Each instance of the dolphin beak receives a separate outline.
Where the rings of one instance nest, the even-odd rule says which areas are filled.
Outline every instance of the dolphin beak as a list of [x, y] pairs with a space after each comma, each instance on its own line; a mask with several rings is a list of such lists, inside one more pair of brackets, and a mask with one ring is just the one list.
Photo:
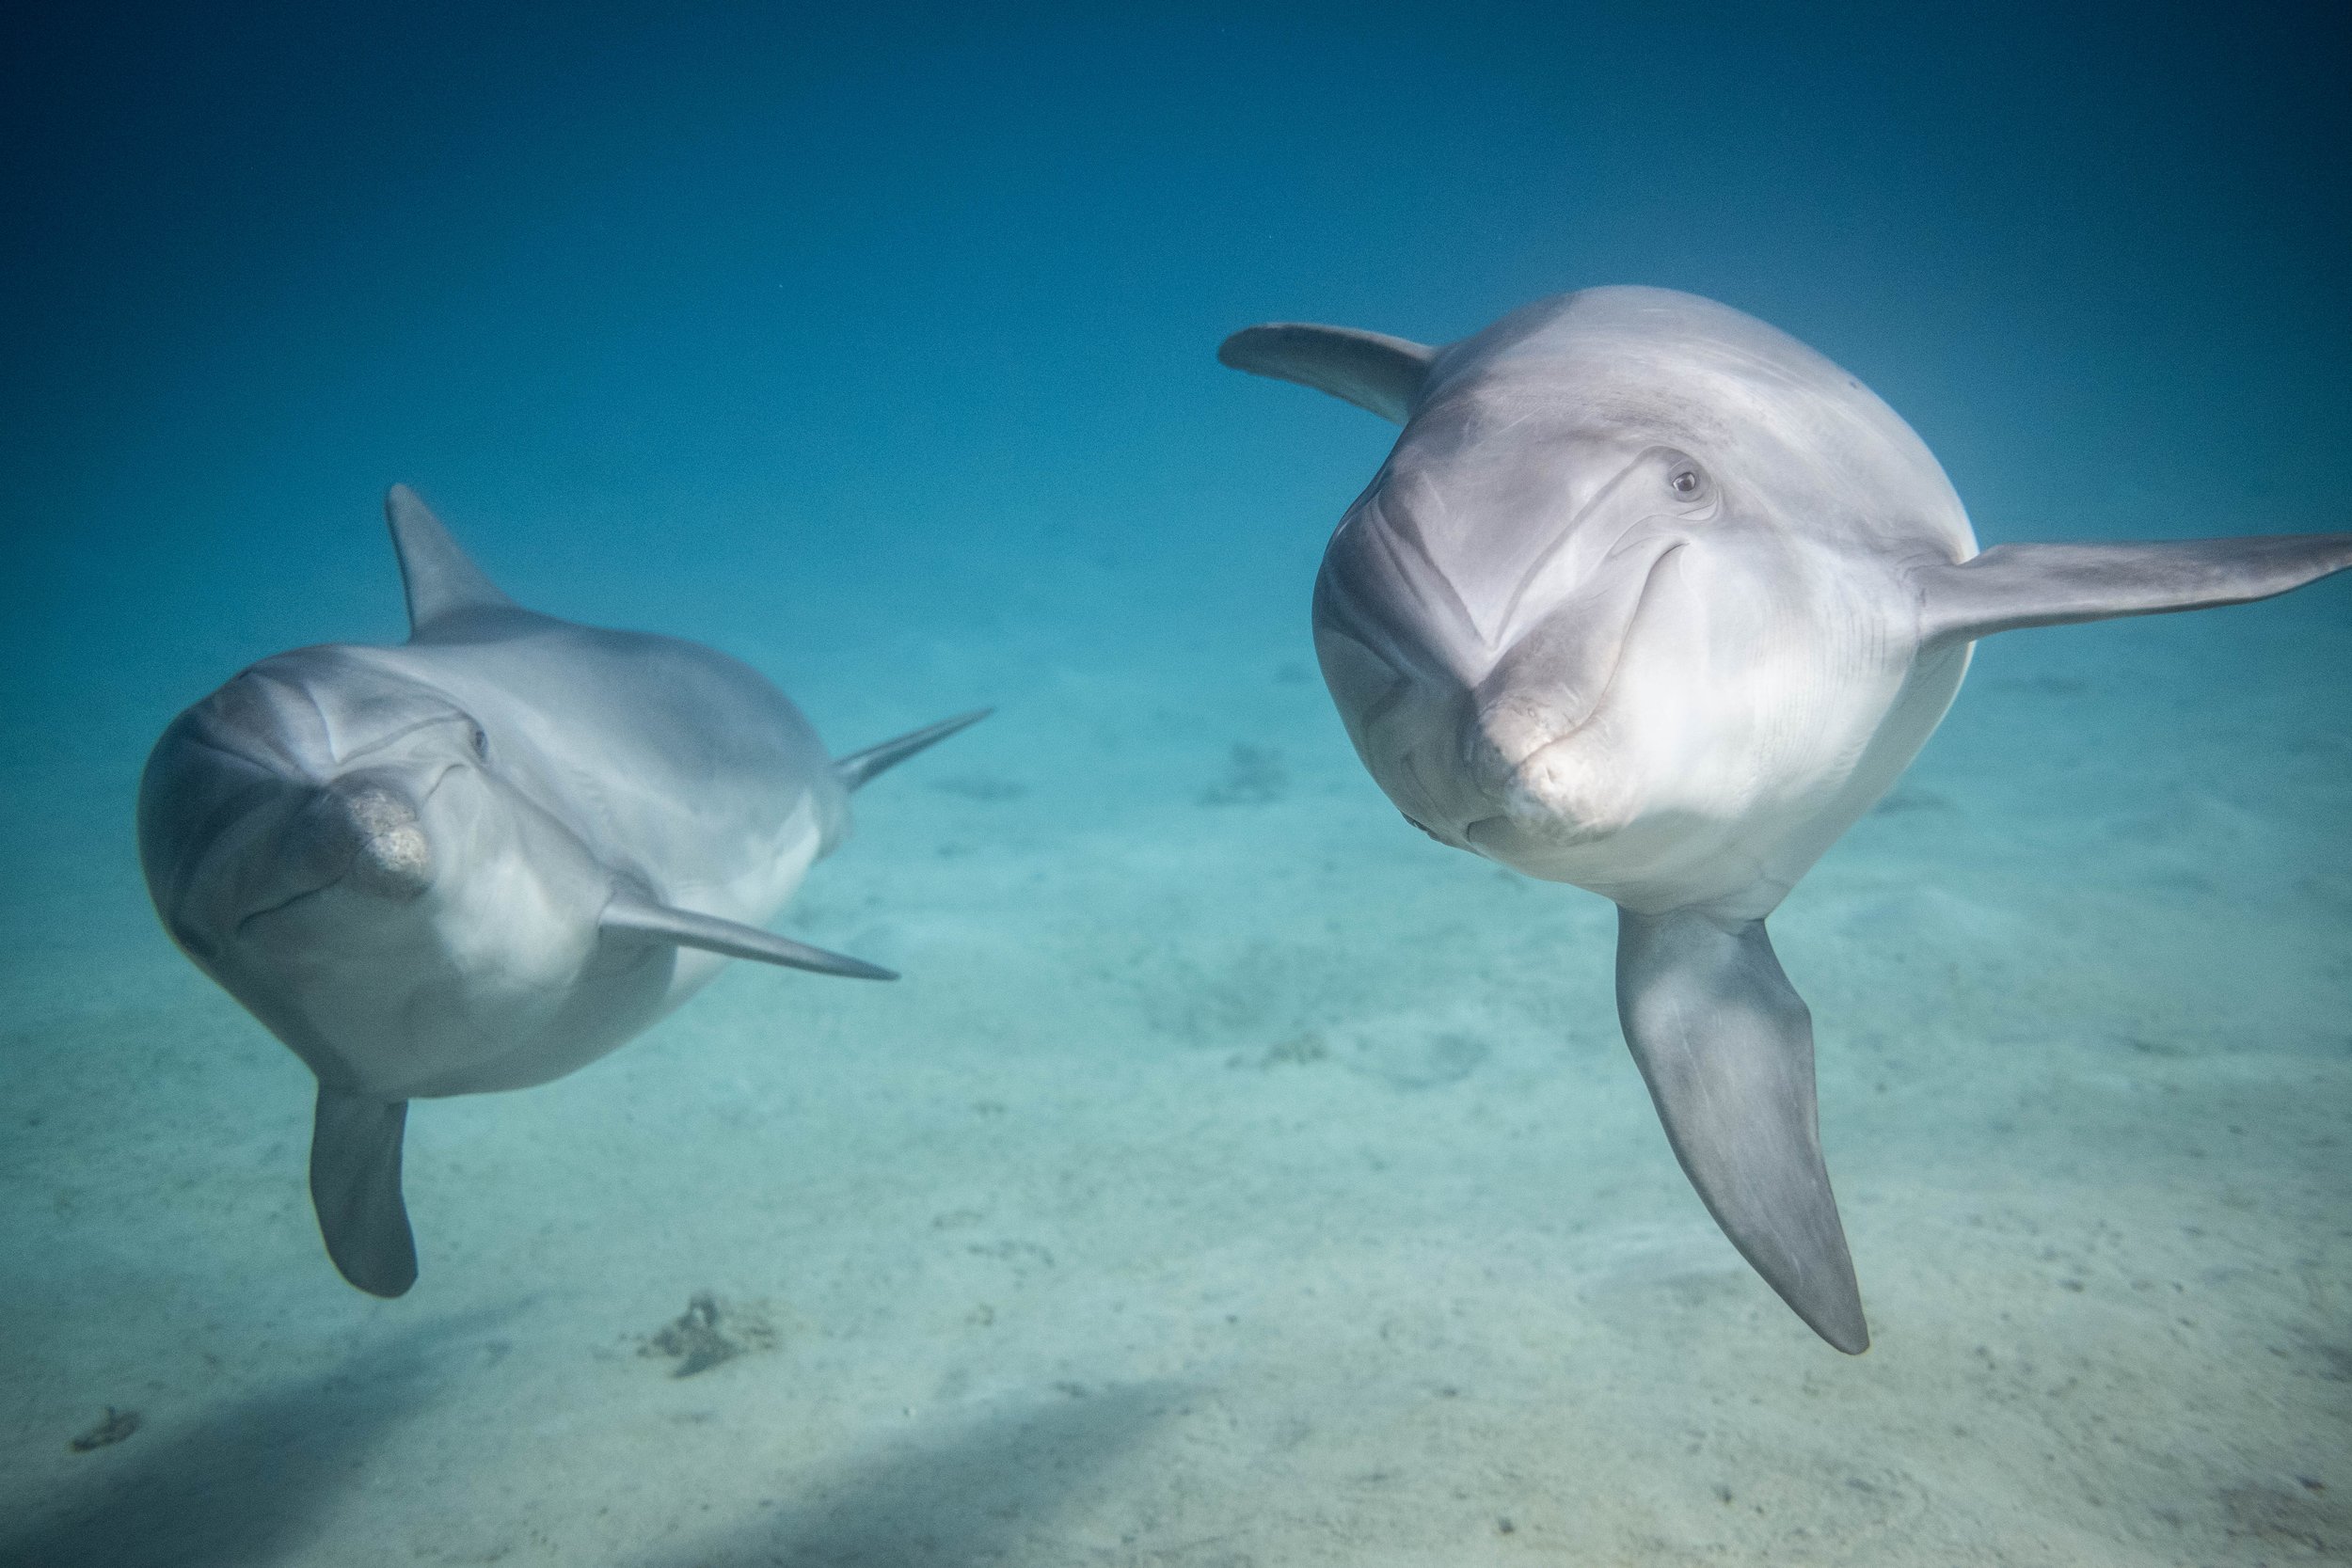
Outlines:
[[432, 884], [434, 861], [416, 804], [395, 787], [361, 777], [358, 781], [339, 780], [329, 790], [340, 830], [348, 835], [354, 848], [347, 879], [362, 891], [401, 903], [415, 899]]
[[362, 771], [342, 776], [314, 790], [288, 824], [278, 846], [278, 885], [245, 920], [270, 913], [331, 886], [343, 885], [359, 894], [395, 903], [411, 902], [432, 885], [435, 867], [431, 847], [420, 816], [419, 801], [389, 773]]
[[1461, 736], [1462, 757], [1470, 776], [1483, 795], [1518, 816], [1556, 816], [1565, 802], [1554, 800], [1544, 757], [1590, 725], [1606, 699], [1638, 620], [1664, 565], [1682, 546], [1678, 540], [1652, 538], [1638, 546], [1631, 570], [1618, 570], [1552, 612], [1517, 642], [1475, 689]]

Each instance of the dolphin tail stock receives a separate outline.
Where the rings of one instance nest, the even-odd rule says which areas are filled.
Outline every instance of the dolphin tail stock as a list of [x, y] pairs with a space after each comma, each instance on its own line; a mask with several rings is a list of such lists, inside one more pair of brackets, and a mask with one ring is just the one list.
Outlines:
[[751, 926], [661, 904], [624, 893], [615, 895], [598, 918], [601, 929], [629, 933], [653, 941], [817, 973], [861, 979], [896, 980], [898, 973], [846, 956], [801, 943]]
[[1225, 339], [1216, 352], [1221, 364], [1258, 375], [1295, 382], [1338, 397], [1399, 425], [1407, 418], [1438, 352], [1435, 347], [1364, 330], [1307, 324], [1275, 323], [1245, 328]]
[[1743, 1257], [1803, 1320], [1836, 1349], [1858, 1355], [1870, 1342], [1858, 1288], [1820, 1145], [1810, 1013], [1779, 965], [1761, 919], [1724, 924], [1689, 908], [1651, 916], [1621, 908], [1616, 978], [1620, 1022], [1676, 1155], [1712, 1216]]
[[331, 1260], [348, 1282], [373, 1294], [389, 1298], [403, 1295], [414, 1283], [419, 1270], [414, 1242], [402, 1194], [402, 1149], [407, 1101], [382, 1101], [322, 1085], [317, 1098], [310, 1167], [310, 1188], [319, 1227]]
[[1922, 643], [1973, 639], [2006, 630], [2185, 610], [2249, 602], [2280, 594], [2352, 566], [2352, 533], [2259, 536], [2138, 543], [2015, 544], [1996, 546], [1963, 562], [1934, 562], [1913, 568], [1912, 580], [1920, 596]]
[[834, 759], [833, 768], [845, 789], [853, 792], [885, 770], [992, 715], [993, 708], [982, 708], [959, 715]]

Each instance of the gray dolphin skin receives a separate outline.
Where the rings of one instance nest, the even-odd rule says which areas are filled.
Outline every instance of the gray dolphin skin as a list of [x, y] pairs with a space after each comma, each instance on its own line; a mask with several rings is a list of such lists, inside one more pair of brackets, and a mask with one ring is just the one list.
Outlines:
[[157, 914], [182, 949], [311, 1068], [319, 1083], [309, 1179], [327, 1254], [350, 1283], [383, 1297], [405, 1292], [418, 1268], [400, 1182], [407, 1101], [519, 1088], [557, 1079], [613, 1051], [685, 1001], [733, 957], [851, 978], [894, 979], [891, 972], [759, 929], [850, 829], [849, 795], [882, 770], [986, 716], [976, 711], [834, 760], [791, 702], [747, 665], [675, 638], [580, 626], [521, 609], [493, 586], [411, 490], [395, 485], [385, 502], [412, 626], [405, 645], [307, 647], [262, 659], [174, 720], [149, 756], [136, 807], [141, 860]]
[[1313, 590], [1312, 628], [1322, 672], [1361, 761], [1405, 817], [1438, 841], [1612, 898], [1621, 911], [1616, 979], [1620, 1022], [1680, 1164], [1729, 1240], [1806, 1323], [1841, 1352], [1867, 1350], [1868, 1329], [1818, 1136], [1810, 1013], [1776, 961], [1764, 921], [1828, 846], [1891, 787], [1958, 692], [1976, 639], [1995, 631], [2239, 603], [2283, 593], [2352, 564], [2352, 534], [1995, 546], [1979, 554], [1962, 502], [1921, 439], [1861, 382], [1791, 338], [1726, 306], [1666, 290], [1614, 286], [1551, 297], [1441, 348], [1355, 329], [1278, 323], [1237, 332], [1218, 351], [1225, 365], [1319, 388], [1405, 426], [1389, 458], [1336, 528]]

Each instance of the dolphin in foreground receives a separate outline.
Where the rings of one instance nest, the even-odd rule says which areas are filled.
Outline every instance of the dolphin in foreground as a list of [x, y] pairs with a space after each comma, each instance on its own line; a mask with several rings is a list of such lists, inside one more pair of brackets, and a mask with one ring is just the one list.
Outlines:
[[685, 1001], [731, 957], [861, 979], [895, 979], [889, 971], [760, 929], [850, 827], [849, 795], [880, 772], [986, 716], [971, 712], [841, 758], [830, 758], [801, 711], [749, 666], [675, 638], [580, 626], [522, 609], [493, 586], [412, 490], [394, 485], [385, 501], [412, 630], [403, 646], [336, 644], [284, 652], [251, 666], [170, 723], [147, 761], [136, 807], [140, 853], [153, 905], [177, 944], [310, 1067], [319, 1082], [309, 1180], [327, 1254], [350, 1283], [382, 1297], [402, 1295], [416, 1280], [417, 1257], [401, 1191], [402, 1136], [409, 1100], [513, 1089], [555, 1080], [613, 1051]]
[[1388, 460], [1336, 528], [1314, 587], [1311, 622], [1321, 670], [1362, 763], [1407, 819], [1438, 841], [1612, 898], [1620, 909], [1616, 975], [1619, 1021], [1681, 1165], [1731, 1243], [1807, 1324], [1841, 1352], [1867, 1350], [1868, 1328], [1819, 1141], [1810, 1013], [1777, 962], [1764, 922], [1815, 860], [1892, 785], [1947, 710], [1978, 639], [1993, 632], [2247, 602], [2282, 593], [2352, 565], [2352, 534], [1978, 546], [1961, 501], [1923, 441], [1861, 382], [1793, 339], [1725, 306], [1671, 291], [1617, 286], [1538, 301], [1460, 342], [1436, 347], [1356, 329], [1277, 323], [1237, 332], [1218, 351], [1225, 365], [1325, 390], [1405, 427]]

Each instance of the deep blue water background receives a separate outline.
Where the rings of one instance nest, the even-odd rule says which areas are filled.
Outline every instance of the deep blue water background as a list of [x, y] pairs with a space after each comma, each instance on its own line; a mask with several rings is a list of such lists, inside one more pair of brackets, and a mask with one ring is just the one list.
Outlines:
[[[0, 23], [0, 1032], [15, 1084], [102, 1096], [120, 1029], [201, 1016], [121, 1114], [183, 1187], [212, 1138], [295, 1202], [299, 1148], [247, 1160], [264, 1073], [299, 1074], [169, 952], [140, 888], [130, 823], [139, 764], [163, 724], [248, 660], [294, 644], [404, 634], [377, 505], [389, 482], [415, 483], [515, 595], [553, 614], [694, 636], [748, 657], [795, 694], [838, 751], [982, 702], [1001, 711], [939, 767], [1021, 784], [1020, 838], [990, 846], [985, 804], [908, 782], [860, 843], [943, 990], [1000, 942], [1033, 967], [970, 975], [975, 1040], [1085, 968], [1142, 971], [1164, 927], [1176, 979], [1142, 1006], [1212, 1037], [1219, 1006], [1183, 999], [1184, 967], [1263, 940], [1289, 963], [1221, 981], [1311, 1017], [1306, 926], [1395, 944], [1402, 974], [1502, 895], [1393, 822], [1311, 682], [1305, 604], [1323, 539], [1393, 434], [1352, 407], [1221, 370], [1216, 341], [1252, 321], [1306, 318], [1443, 341], [1544, 293], [1620, 281], [1691, 289], [1763, 317], [1845, 364], [1915, 425], [1949, 470], [1985, 541], [2345, 530], [2352, 433], [2352, 58], [2319, 6], [1662, 7], [715, 8], [89, 6]], [[1915, 810], [1864, 823], [1775, 927], [1858, 1077], [1825, 1093], [1862, 1193], [1872, 1149], [1853, 1039], [1910, 974], [1830, 964], [1850, 901], [1862, 951], [1937, 911], [1865, 885], [1949, 886], [2037, 929], [1984, 927], [1985, 991], [1949, 1020], [1959, 1040], [2117, 1024], [2319, 1062], [2299, 1109], [2339, 1125], [2345, 965], [2352, 586], [2337, 581], [2264, 609], [1995, 640], [1923, 764]], [[63, 1238], [0, 1262], [0, 1282], [43, 1336], [40, 1387], [107, 1399], [165, 1360], [151, 1322], [119, 1328], [87, 1280], [157, 1296], [233, 1341], [244, 1255], [153, 1257], [141, 1193], [73, 1220], [48, 1187], [119, 1191], [15, 1129], [9, 1233]], [[1232, 742], [1273, 736], [1331, 839], [1274, 844], [1259, 819], [1194, 810]], [[2322, 1214], [2344, 1195], [2333, 1154], [2306, 1154], [2258, 1203]], [[2344, 1343], [2342, 1248], [2311, 1264], [2313, 1334]], [[1034, 902], [975, 893], [991, 852], [1054, 867]], [[1974, 1122], [1945, 1149], [1954, 1189], [2005, 1180]], [[2017, 1168], [2066, 1155], [2074, 1099], [2033, 1087], [2051, 1118]], [[1581, 927], [1559, 983], [1606, 985], [1606, 931]], [[296, 1214], [279, 1228], [317, 1275], [314, 1323], [346, 1309]], [[463, 1148], [494, 1112], [449, 1107], [432, 1151]], [[811, 880], [818, 906], [871, 878], [849, 855]], [[220, 1562], [267, 1557], [217, 1501]], [[741, 988], [697, 1005], [714, 1035], [765, 993]], [[2121, 1120], [2112, 1146], [2169, 1149], [2174, 1139]], [[2257, 1301], [2230, 1354], [2265, 1356]], [[1972, 1069], [2029, 1083], [2023, 1053]], [[1904, 1288], [1883, 1240], [1871, 1288]], [[288, 1431], [342, 1418], [324, 1395]], [[659, 1038], [612, 1071], [654, 1073]]]
[[[2352, 124], [2344, 33], [2309, 7], [1866, 8], [1632, 7], [960, 8], [120, 6], [14, 18], [2, 52], [0, 477], [12, 545], [0, 593], [8, 945], [147, 941], [125, 824], [138, 759], [167, 716], [251, 658], [291, 644], [401, 635], [377, 498], [397, 478], [435, 499], [495, 575], [552, 613], [697, 635], [751, 657], [796, 689], [823, 669], [882, 705], [815, 714], [837, 749], [968, 700], [1019, 704], [1021, 658], [1170, 662], [1242, 648], [1302, 657], [1305, 593], [1324, 533], [1386, 448], [1386, 429], [1344, 406], [1249, 383], [1211, 357], [1225, 332], [1260, 319], [1323, 319], [1442, 341], [1538, 295], [1606, 281], [1684, 287], [1756, 313], [1847, 364], [1916, 426], [1948, 468], [1986, 541], [2340, 528], [2352, 414]], [[997, 673], [927, 699], [911, 650], [941, 641], [1002, 656]]]
[[1295, 623], [1320, 533], [1386, 445], [1380, 426], [1222, 372], [1209, 355], [1223, 333], [1259, 318], [1319, 318], [1444, 341], [1538, 294], [1620, 280], [1689, 288], [1763, 316], [1856, 370], [1918, 427], [1950, 470], [1987, 539], [2333, 527], [2352, 392], [2352, 203], [2344, 43], [2315, 8], [2237, 7], [1920, 8], [1550, 7], [1054, 9], [403, 6], [350, 9], [93, 6], [15, 33], [6, 54], [6, 362], [0, 458], [10, 516], [8, 740], [102, 688], [138, 730], [243, 657], [293, 641], [397, 630], [373, 506], [393, 477], [437, 499], [494, 568], [529, 566], [547, 597], [590, 618], [698, 619], [725, 583], [728, 611], [810, 648], [919, 625], [1197, 641], [1204, 628]]

